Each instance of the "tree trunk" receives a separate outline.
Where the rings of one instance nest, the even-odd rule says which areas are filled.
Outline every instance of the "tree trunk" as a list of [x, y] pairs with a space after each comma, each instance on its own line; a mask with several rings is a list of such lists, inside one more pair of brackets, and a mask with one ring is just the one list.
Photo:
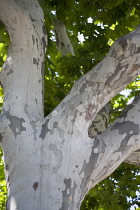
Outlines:
[[43, 21], [44, 19], [42, 11], [36, 0], [6, 0], [0, 2], [0, 18], [7, 28], [11, 42], [7, 59], [0, 75], [0, 81], [3, 86], [5, 97], [2, 114], [0, 120], [0, 144], [4, 153], [5, 171], [8, 190], [8, 195], [7, 210], [13, 210], [17, 209], [22, 210], [78, 210], [83, 199], [88, 190], [107, 177], [128, 157], [135, 151], [140, 149], [140, 94], [136, 99], [120, 117], [103, 133], [95, 138], [88, 137], [88, 129], [95, 116], [103, 106], [137, 76], [140, 72], [139, 68], [140, 66], [139, 52], [140, 46], [140, 26], [135, 31], [117, 40], [110, 50], [108, 55], [92, 70], [76, 82], [71, 91], [55, 110], [45, 118], [43, 116], [43, 62], [47, 44], [46, 37], [46, 32]]

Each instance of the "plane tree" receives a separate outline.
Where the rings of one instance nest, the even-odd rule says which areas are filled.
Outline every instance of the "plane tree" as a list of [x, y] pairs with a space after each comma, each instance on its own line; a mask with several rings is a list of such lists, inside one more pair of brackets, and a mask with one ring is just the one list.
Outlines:
[[[10, 37], [10, 44], [7, 57], [0, 74], [0, 81], [4, 94], [4, 100], [0, 120], [0, 143], [4, 156], [5, 172], [8, 194], [7, 209], [51, 209], [56, 210], [79, 209], [82, 201], [88, 191], [111, 174], [123, 162], [139, 166], [140, 132], [140, 97], [139, 92], [140, 54], [140, 26], [137, 26], [139, 22], [139, 1], [118, 1], [109, 2], [105, 1], [61, 1], [40, 1], [40, 6], [36, 0], [5, 0], [0, 3], [0, 18]], [[110, 100], [126, 87], [132, 80], [136, 80], [127, 87], [131, 89], [131, 95], [127, 98], [119, 94], [116, 99], [112, 101], [112, 111], [110, 107]], [[5, 30], [1, 24], [1, 48], [5, 48], [7, 41]], [[111, 182], [106, 181], [101, 187], [105, 189]], [[1, 63], [5, 58], [5, 51], [1, 52]], [[134, 96], [136, 96], [132, 103], [125, 109], [125, 107]], [[110, 181], [115, 181], [117, 177], [114, 172]], [[138, 171], [136, 167], [132, 167], [136, 177]], [[114, 121], [122, 109], [126, 110]], [[85, 38], [82, 42], [77, 37], [81, 35]], [[133, 188], [135, 192], [138, 188], [136, 182]], [[123, 204], [129, 207], [125, 197]], [[96, 198], [94, 202], [99, 206]], [[89, 198], [85, 205], [92, 199]], [[122, 202], [116, 199], [116, 203]], [[82, 209], [86, 208], [83, 203]], [[133, 176], [128, 177], [133, 180]], [[110, 111], [112, 115], [109, 117]]]

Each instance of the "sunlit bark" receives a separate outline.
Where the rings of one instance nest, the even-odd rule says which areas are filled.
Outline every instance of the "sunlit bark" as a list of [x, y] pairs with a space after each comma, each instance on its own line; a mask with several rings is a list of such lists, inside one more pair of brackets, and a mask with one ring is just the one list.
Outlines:
[[2, 77], [1, 82], [4, 88], [5, 100], [4, 99], [3, 111], [0, 118], [0, 143], [4, 152], [5, 170], [8, 193], [7, 209], [12, 210], [18, 209], [23, 210], [42, 210], [46, 209], [50, 210], [78, 210], [86, 192], [92, 187], [108, 176], [126, 159], [135, 151], [140, 149], [140, 108], [140, 96], [138, 96], [134, 102], [123, 115], [119, 118], [103, 133], [95, 138], [88, 137], [88, 129], [92, 121], [101, 108], [114, 96], [119, 92], [140, 73], [140, 58], [139, 54], [140, 44], [140, 26], [134, 31], [116, 41], [105, 58], [93, 69], [75, 83], [71, 91], [61, 103], [45, 119], [43, 116], [42, 90], [43, 82], [43, 61], [47, 43], [46, 40], [46, 33], [43, 21], [44, 19], [42, 11], [36, 0], [22, 0], [16, 1], [6, 0], [0, 2], [0, 18], [3, 22], [8, 30], [11, 43], [7, 60], [4, 65], [1, 73]]

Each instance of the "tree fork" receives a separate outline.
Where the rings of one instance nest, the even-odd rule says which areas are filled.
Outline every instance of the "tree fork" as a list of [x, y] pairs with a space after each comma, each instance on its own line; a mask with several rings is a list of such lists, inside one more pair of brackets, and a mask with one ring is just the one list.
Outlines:
[[[53, 30], [55, 35], [57, 48], [62, 56], [67, 56], [68, 54], [69, 53], [74, 56], [75, 56], [74, 50], [71, 42], [68, 36], [65, 25], [60, 21], [56, 19], [54, 21], [54, 26]], [[110, 113], [110, 102], [103, 107], [95, 117], [88, 129], [88, 131], [89, 137], [93, 138], [105, 131], [107, 128], [109, 123]]]
[[[44, 57], [46, 44], [46, 34], [43, 22], [43, 14], [36, 0], [19, 0], [18, 4], [14, 1], [7, 0], [0, 2], [1, 10], [0, 17], [7, 27], [11, 40], [11, 44], [7, 60], [2, 71], [2, 84], [4, 87], [5, 99], [0, 121], [0, 145], [4, 151], [5, 171], [9, 197], [7, 205], [7, 209], [12, 210], [18, 209], [23, 210], [42, 210], [46, 209], [59, 210], [78, 210], [83, 199], [87, 191], [109, 175], [129, 156], [135, 151], [140, 149], [140, 116], [139, 112], [140, 100], [140, 95], [128, 108], [123, 115], [119, 118], [103, 133], [93, 139], [88, 136], [88, 128], [96, 115], [102, 107], [136, 77], [140, 72], [140, 61], [139, 57], [140, 39], [140, 26], [134, 31], [118, 39], [111, 48], [107, 56], [93, 69], [81, 78], [76, 81], [71, 91], [57, 107], [45, 118], [43, 118], [42, 87], [43, 83], [41, 69]], [[17, 103], [14, 97], [18, 97]], [[17, 80], [17, 85], [13, 82]]]

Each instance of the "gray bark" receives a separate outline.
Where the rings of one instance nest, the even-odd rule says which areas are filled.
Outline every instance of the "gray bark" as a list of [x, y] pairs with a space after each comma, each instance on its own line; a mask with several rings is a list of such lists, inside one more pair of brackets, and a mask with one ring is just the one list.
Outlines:
[[56, 40], [56, 44], [59, 51], [62, 56], [66, 56], [68, 54], [75, 55], [73, 47], [69, 38], [67, 34], [66, 28], [64, 24], [60, 21], [56, 19], [54, 19], [54, 26], [53, 31], [55, 35]]
[[[60, 21], [56, 19], [54, 19], [54, 26], [53, 30], [55, 35], [56, 40], [56, 44], [57, 48], [62, 56], [66, 56], [69, 54], [75, 56], [75, 55], [74, 51], [73, 46], [68, 36], [65, 25]], [[93, 138], [100, 134], [106, 130], [109, 124], [110, 112], [110, 102], [109, 102], [101, 109], [95, 117], [88, 129], [88, 133], [89, 137]]]
[[135, 100], [121, 116], [103, 133], [94, 138], [88, 137], [88, 129], [94, 118], [102, 107], [114, 96], [118, 93], [140, 73], [140, 58], [139, 54], [140, 46], [140, 26], [134, 31], [118, 39], [111, 48], [107, 56], [93, 69], [77, 81], [75, 83], [71, 91], [55, 110], [45, 118], [43, 117], [42, 72], [41, 73], [46, 46], [46, 34], [43, 21], [43, 13], [36, 0], [6, 0], [0, 2], [0, 18], [4, 23], [9, 33], [11, 43], [7, 60], [0, 75], [0, 81], [4, 88], [5, 99], [2, 113], [0, 117], [0, 145], [4, 151], [5, 171], [8, 190], [8, 196], [7, 209], [12, 210], [18, 209], [23, 210], [78, 210], [83, 199], [88, 190], [107, 177], [124, 161], [140, 148], [140, 94]]

